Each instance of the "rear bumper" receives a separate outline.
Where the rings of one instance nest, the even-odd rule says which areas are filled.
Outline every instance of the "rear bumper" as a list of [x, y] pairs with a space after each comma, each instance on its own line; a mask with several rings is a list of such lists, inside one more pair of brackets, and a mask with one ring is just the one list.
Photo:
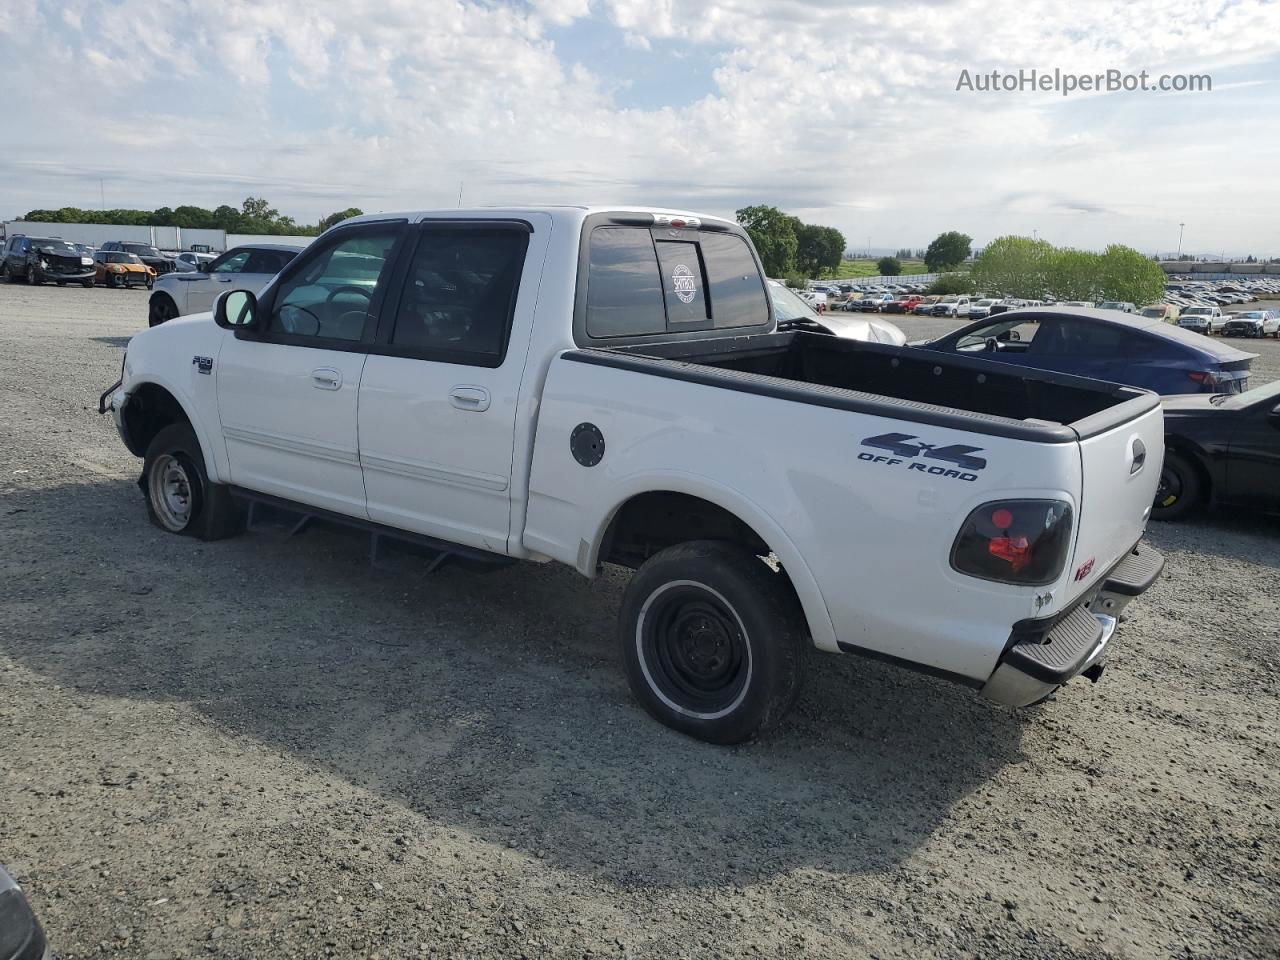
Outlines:
[[1116, 632], [1122, 614], [1129, 603], [1152, 585], [1164, 569], [1164, 557], [1150, 547], [1136, 546], [1101, 579], [1095, 589], [1086, 594], [1071, 608], [1052, 618], [1023, 621], [1015, 625], [999, 664], [981, 690], [987, 698], [1008, 706], [1026, 706], [1042, 700], [1067, 681], [1082, 674], [1095, 681], [1100, 677], [1105, 653]]

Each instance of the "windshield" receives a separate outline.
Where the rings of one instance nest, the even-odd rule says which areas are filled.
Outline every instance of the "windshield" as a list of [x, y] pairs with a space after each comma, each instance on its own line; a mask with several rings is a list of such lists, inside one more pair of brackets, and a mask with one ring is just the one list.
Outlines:
[[127, 251], [145, 257], [160, 258], [159, 251], [154, 247], [149, 245], [137, 243], [125, 243], [121, 246]]
[[59, 239], [34, 239], [29, 242], [33, 249], [53, 254], [70, 255], [79, 255], [78, 249], [67, 241]]
[[1206, 315], [1211, 314], [1213, 308], [1201, 307], [1190, 307], [1183, 311], [1183, 315]]
[[1157, 318], [1162, 317], [1165, 315], [1167, 308], [1163, 307], [1149, 307], [1142, 310], [1142, 316], [1146, 317]]
[[773, 302], [777, 322], [784, 322], [799, 319], [818, 319], [818, 316], [808, 303], [784, 285], [770, 281], [768, 285]]
[[1236, 319], [1264, 319], [1264, 313], [1261, 311], [1247, 311], [1236, 314]]

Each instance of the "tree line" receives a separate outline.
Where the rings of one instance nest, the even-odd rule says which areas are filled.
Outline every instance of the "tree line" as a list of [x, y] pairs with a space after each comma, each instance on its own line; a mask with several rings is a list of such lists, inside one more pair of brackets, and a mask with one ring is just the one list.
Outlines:
[[976, 258], [970, 271], [973, 288], [987, 295], [1025, 299], [1053, 298], [1060, 301], [1075, 300], [1092, 302], [1107, 301], [1131, 302], [1139, 306], [1161, 301], [1165, 294], [1165, 272], [1156, 262], [1132, 248], [1117, 244], [1108, 245], [1102, 253], [1054, 246], [1046, 241], [1008, 234], [991, 241]]
[[70, 207], [31, 210], [22, 219], [36, 222], [155, 226], [194, 229], [220, 229], [228, 233], [271, 235], [315, 236], [346, 218], [361, 215], [364, 211], [354, 207], [332, 213], [315, 224], [299, 224], [293, 218], [281, 214], [263, 198], [247, 197], [238, 209], [228, 205], [222, 205], [213, 210], [191, 205], [181, 205], [175, 208], [161, 207], [151, 211], [132, 209], [95, 210]]

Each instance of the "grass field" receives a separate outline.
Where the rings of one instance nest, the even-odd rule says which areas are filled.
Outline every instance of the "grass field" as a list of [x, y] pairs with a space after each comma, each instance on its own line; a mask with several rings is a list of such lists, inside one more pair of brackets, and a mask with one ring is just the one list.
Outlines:
[[[880, 272], [878, 268], [876, 259], [856, 259], [852, 260], [842, 260], [834, 275], [828, 278], [838, 280], [874, 276], [878, 276]], [[922, 260], [902, 260], [902, 275], [921, 274], [929, 272]]]
[[[879, 276], [879, 270], [877, 264], [877, 259], [867, 259], [843, 260], [833, 275], [821, 278], [836, 280], [853, 279], [863, 277]], [[912, 275], [925, 274], [930, 272], [922, 260], [910, 259], [901, 261], [901, 275]], [[955, 269], [959, 271], [967, 271], [970, 265], [966, 262]]]

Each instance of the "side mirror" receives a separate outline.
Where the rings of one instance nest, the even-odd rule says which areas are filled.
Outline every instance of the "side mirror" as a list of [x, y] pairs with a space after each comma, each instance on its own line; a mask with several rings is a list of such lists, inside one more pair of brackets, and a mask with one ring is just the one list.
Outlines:
[[256, 329], [258, 321], [257, 312], [258, 307], [256, 297], [252, 292], [241, 290], [230, 290], [217, 297], [214, 312], [215, 323], [222, 328], [232, 330], [249, 330]]

